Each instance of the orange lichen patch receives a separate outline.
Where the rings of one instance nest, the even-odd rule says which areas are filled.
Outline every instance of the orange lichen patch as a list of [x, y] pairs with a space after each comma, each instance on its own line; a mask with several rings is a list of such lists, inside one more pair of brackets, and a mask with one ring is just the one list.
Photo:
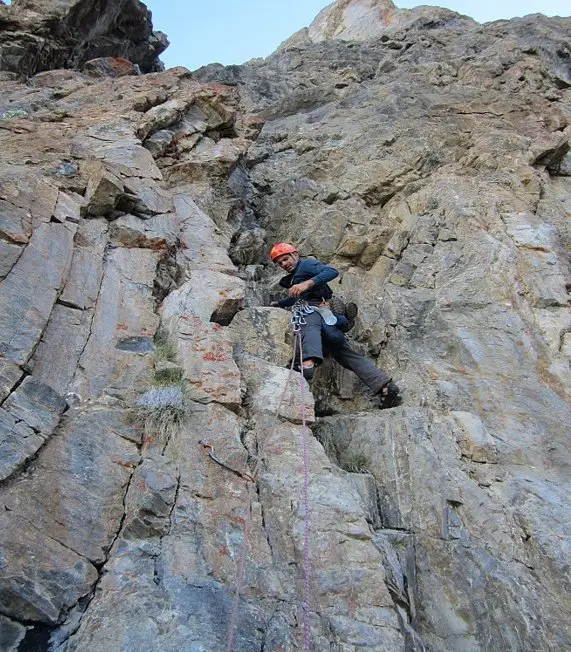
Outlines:
[[219, 345], [215, 345], [212, 350], [204, 354], [203, 355], [203, 359], [209, 361], [221, 362], [227, 360], [229, 356], [228, 346]]

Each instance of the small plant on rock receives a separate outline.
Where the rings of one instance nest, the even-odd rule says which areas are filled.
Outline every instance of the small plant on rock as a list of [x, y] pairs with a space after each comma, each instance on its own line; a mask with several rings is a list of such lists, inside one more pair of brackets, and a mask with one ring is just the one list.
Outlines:
[[175, 363], [177, 359], [177, 350], [175, 345], [167, 332], [162, 329], [158, 329], [154, 337], [155, 359], [158, 361], [166, 361]]
[[370, 466], [370, 461], [368, 457], [362, 454], [356, 454], [352, 456], [343, 464], [343, 468], [348, 471], [354, 473], [368, 473]]
[[176, 346], [169, 337], [166, 331], [159, 329], [154, 337], [155, 357], [155, 369], [153, 379], [153, 385], [159, 387], [166, 387], [181, 383], [183, 373], [181, 368], [177, 363], [177, 353]]
[[143, 425], [145, 433], [144, 439], [145, 443], [156, 441], [166, 444], [172, 435], [183, 426], [187, 416], [187, 409], [183, 378], [183, 371], [177, 363], [177, 353], [175, 345], [164, 330], [158, 330], [154, 338], [155, 354], [155, 367], [151, 388], [135, 400], [135, 413], [137, 418]]
[[162, 443], [166, 443], [175, 432], [180, 429], [186, 420], [187, 412], [182, 384], [151, 388], [136, 400], [136, 413], [138, 418], [144, 425], [146, 441], [157, 440]]

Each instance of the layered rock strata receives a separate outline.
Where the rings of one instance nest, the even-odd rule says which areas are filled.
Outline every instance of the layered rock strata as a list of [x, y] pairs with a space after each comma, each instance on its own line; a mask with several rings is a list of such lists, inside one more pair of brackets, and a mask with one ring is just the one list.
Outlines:
[[[117, 78], [113, 66], [100, 65], [98, 76], [71, 70], [42, 71], [25, 82], [0, 80], [0, 491], [3, 546], [0, 568], [0, 637], [2, 649], [103, 650], [223, 649], [232, 638], [234, 650], [293, 650], [304, 646], [304, 446], [309, 467], [311, 602], [311, 646], [317, 650], [545, 650], [571, 647], [569, 591], [569, 455], [571, 323], [569, 254], [571, 209], [569, 20], [534, 17], [480, 26], [463, 19], [443, 23], [436, 18], [409, 24], [365, 41], [337, 39], [287, 46], [271, 57], [239, 67], [210, 66], [191, 75], [186, 69]], [[325, 362], [310, 387], [286, 367], [291, 349], [286, 312], [262, 306], [276, 290], [277, 273], [265, 262], [269, 243], [293, 239], [304, 252], [335, 263], [343, 272], [335, 290], [361, 306], [352, 341], [406, 388], [404, 406], [384, 411], [350, 373]], [[239, 476], [205, 455], [204, 439], [226, 466], [255, 477]], [[327, 15], [346, 15], [354, 3], [336, 2]]]

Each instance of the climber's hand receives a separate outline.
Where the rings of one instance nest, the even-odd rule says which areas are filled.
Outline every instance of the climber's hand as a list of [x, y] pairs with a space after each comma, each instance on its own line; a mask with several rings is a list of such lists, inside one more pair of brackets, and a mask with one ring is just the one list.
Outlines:
[[308, 290], [315, 285], [312, 280], [308, 280], [301, 283], [292, 286], [289, 290], [289, 296], [298, 297], [304, 292]]
[[269, 307], [279, 307], [279, 305], [278, 301], [272, 301], [269, 303]]

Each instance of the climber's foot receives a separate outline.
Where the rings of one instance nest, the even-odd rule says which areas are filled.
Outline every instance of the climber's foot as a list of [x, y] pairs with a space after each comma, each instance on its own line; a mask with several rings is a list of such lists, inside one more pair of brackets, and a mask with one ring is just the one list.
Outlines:
[[346, 306], [344, 301], [340, 297], [332, 296], [328, 301], [331, 311], [336, 315], [340, 316], [345, 315]]
[[306, 380], [310, 380], [313, 378], [315, 371], [315, 364], [313, 359], [303, 360], [303, 364], [302, 373]]
[[[296, 372], [301, 372], [306, 380], [310, 380], [313, 378], [315, 370], [315, 361], [312, 359], [308, 359], [303, 361], [303, 368], [301, 371], [298, 361], [294, 363], [293, 368]], [[291, 359], [289, 365], [287, 366], [291, 366]]]
[[358, 308], [357, 304], [353, 302], [350, 302], [346, 304], [345, 313], [346, 317], [350, 320], [354, 320], [357, 316], [358, 312]]
[[399, 387], [390, 379], [378, 393], [380, 399], [379, 408], [382, 409], [396, 407], [402, 403], [402, 398]]
[[348, 302], [345, 307], [345, 315], [348, 321], [347, 325], [340, 329], [344, 332], [348, 332], [353, 328], [355, 324], [355, 320], [358, 314], [358, 306], [353, 302]]

